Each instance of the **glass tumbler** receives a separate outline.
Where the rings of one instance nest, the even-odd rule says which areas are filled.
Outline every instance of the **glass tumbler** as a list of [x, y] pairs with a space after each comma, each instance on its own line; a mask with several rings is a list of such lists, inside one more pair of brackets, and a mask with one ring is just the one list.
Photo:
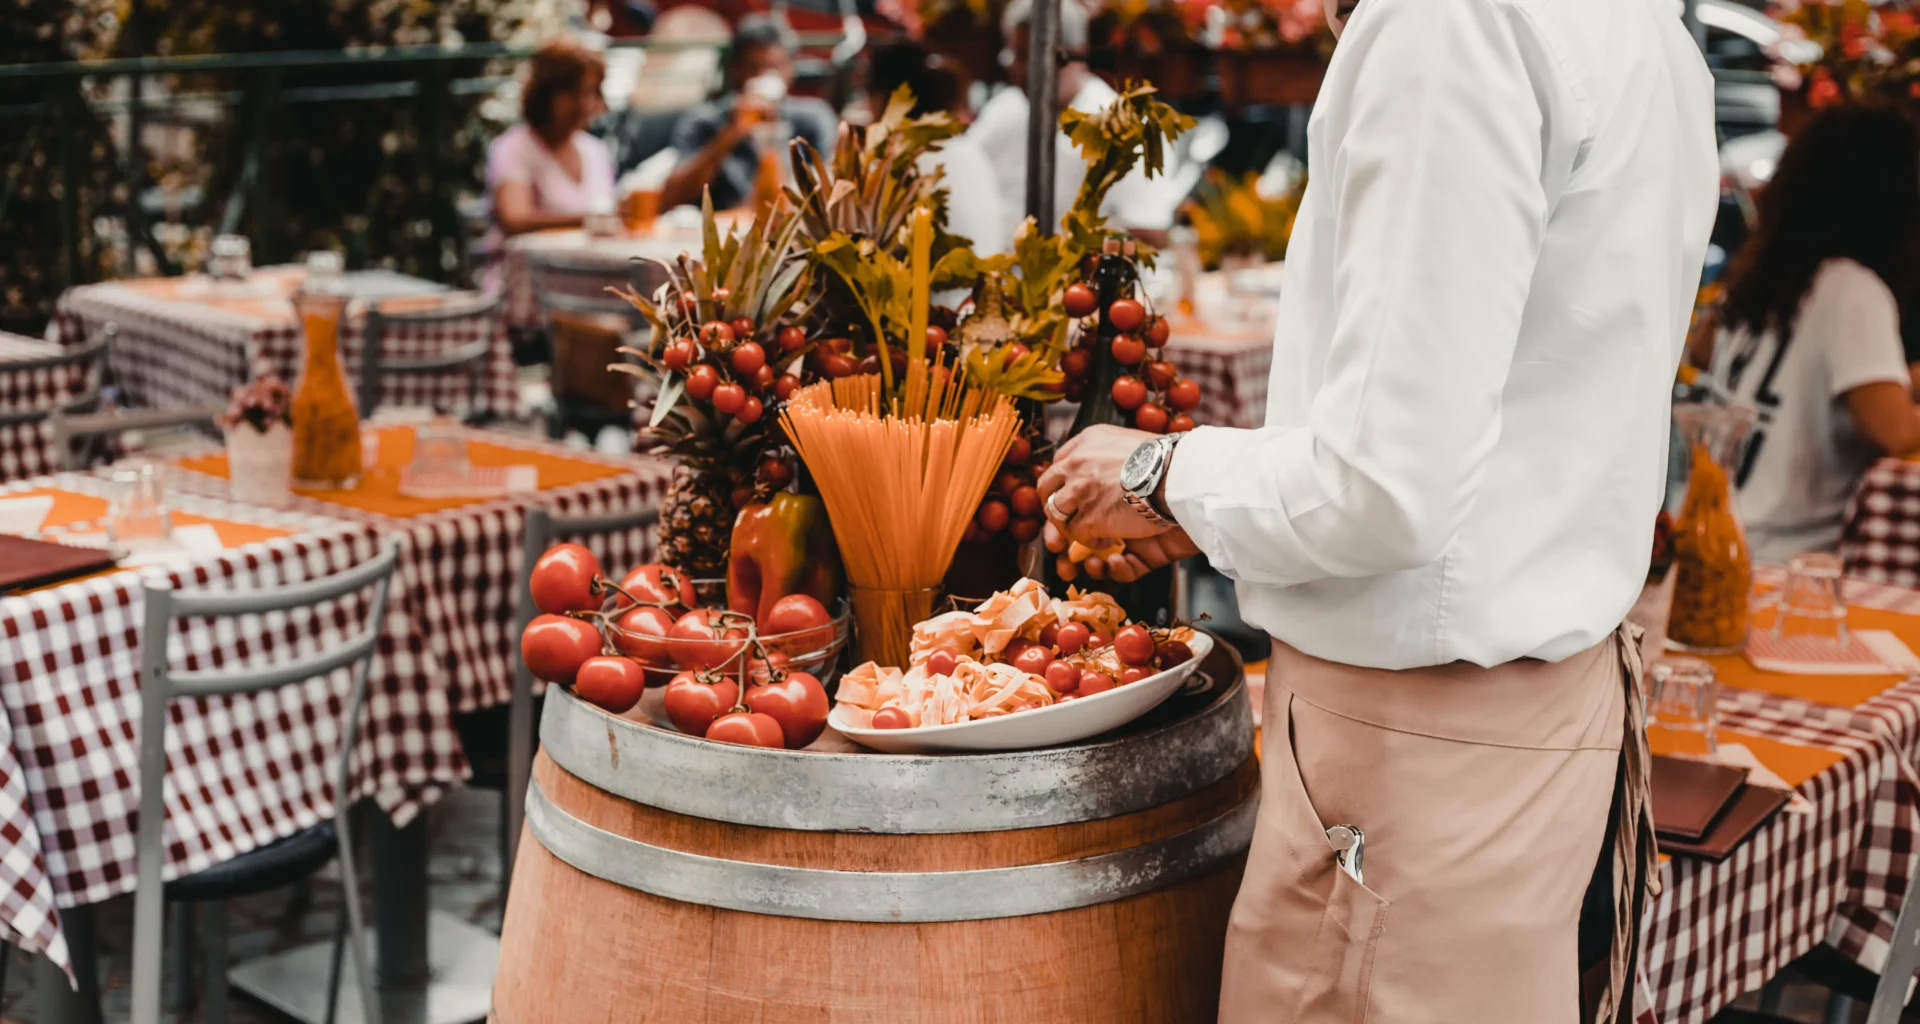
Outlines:
[[170, 515], [166, 505], [160, 467], [152, 462], [140, 461], [115, 466], [111, 474], [113, 491], [109, 506], [106, 526], [109, 539], [116, 544], [165, 539], [171, 535]]
[[1649, 673], [1648, 726], [1665, 729], [1677, 741], [1675, 753], [1712, 758], [1717, 755], [1717, 682], [1712, 665], [1698, 658], [1673, 657], [1656, 662]]
[[1840, 556], [1830, 553], [1807, 553], [1792, 557], [1788, 564], [1788, 575], [1780, 593], [1772, 631], [1776, 640], [1805, 635], [1833, 639], [1844, 650], [1848, 644], [1847, 609], [1843, 596], [1843, 570]]

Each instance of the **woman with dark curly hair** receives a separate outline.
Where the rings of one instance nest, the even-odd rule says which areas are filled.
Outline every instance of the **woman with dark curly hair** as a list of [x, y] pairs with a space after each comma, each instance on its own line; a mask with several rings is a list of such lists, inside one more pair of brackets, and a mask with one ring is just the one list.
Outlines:
[[488, 154], [488, 180], [499, 230], [508, 235], [550, 228], [578, 227], [588, 214], [614, 212], [615, 167], [607, 145], [584, 130], [606, 108], [600, 92], [606, 67], [600, 54], [571, 40], [558, 40], [542, 46], [531, 58], [522, 98], [523, 121], [492, 141]]
[[1833, 549], [1838, 542], [1845, 505], [1866, 469], [1880, 456], [1920, 452], [1920, 408], [1916, 408], [1901, 335], [1902, 297], [1913, 294], [1920, 251], [1920, 137], [1913, 123], [1894, 110], [1843, 107], [1820, 115], [1794, 136], [1759, 204], [1759, 228], [1734, 261], [1713, 363], [1714, 375], [1729, 391], [1757, 407], [1759, 419], [1738, 479], [1738, 501], [1757, 559], [1779, 563], [1800, 552]]

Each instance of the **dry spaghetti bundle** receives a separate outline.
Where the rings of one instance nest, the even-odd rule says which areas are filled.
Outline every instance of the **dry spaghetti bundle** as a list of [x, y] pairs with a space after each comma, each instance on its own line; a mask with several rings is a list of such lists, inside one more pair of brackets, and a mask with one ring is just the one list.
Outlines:
[[781, 413], [783, 425], [821, 492], [850, 582], [862, 658], [891, 666], [905, 665], [913, 626], [931, 614], [935, 594], [966, 527], [999, 466], [1017, 427], [1017, 413], [1006, 397], [968, 386], [947, 368], [915, 358], [897, 398], [889, 398], [878, 375], [860, 375], [815, 384], [797, 391]]

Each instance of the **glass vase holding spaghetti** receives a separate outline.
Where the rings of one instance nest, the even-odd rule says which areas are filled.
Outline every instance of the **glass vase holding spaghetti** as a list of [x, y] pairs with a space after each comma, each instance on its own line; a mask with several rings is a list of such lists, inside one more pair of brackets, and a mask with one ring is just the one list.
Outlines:
[[1751, 433], [1756, 414], [1751, 407], [1699, 403], [1677, 406], [1673, 415], [1692, 452], [1692, 466], [1685, 502], [1672, 530], [1676, 580], [1668, 636], [1670, 643], [1699, 654], [1734, 653], [1744, 647], [1749, 629], [1753, 557], [1734, 507], [1731, 481]]

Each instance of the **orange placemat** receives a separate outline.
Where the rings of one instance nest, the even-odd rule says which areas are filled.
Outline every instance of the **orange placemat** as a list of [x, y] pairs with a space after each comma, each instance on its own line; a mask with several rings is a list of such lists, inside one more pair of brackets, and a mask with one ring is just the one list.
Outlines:
[[[1739, 744], [1748, 748], [1761, 763], [1781, 777], [1790, 786], [1796, 788], [1845, 759], [1845, 752], [1819, 748], [1804, 747], [1756, 735], [1722, 728], [1717, 731], [1717, 737], [1722, 744]], [[1699, 734], [1670, 730], [1658, 724], [1648, 724], [1648, 736], [1650, 751], [1656, 755], [1683, 756], [1704, 754], [1704, 743]]]
[[[1854, 707], [1866, 702], [1905, 680], [1906, 676], [1900, 674], [1835, 676], [1808, 675], [1767, 672], [1756, 668], [1741, 654], [1709, 657], [1721, 684], [1839, 707]], [[1891, 631], [1916, 652], [1920, 652], [1920, 617], [1878, 609], [1853, 605], [1848, 608], [1847, 621], [1851, 628]], [[1763, 616], [1756, 620], [1756, 628], [1766, 628], [1768, 620]]]
[[[383, 427], [371, 433], [377, 438], [378, 461], [352, 489], [298, 489], [299, 493], [318, 500], [392, 518], [407, 518], [498, 500], [491, 498], [414, 498], [399, 494], [399, 470], [413, 460], [415, 436], [412, 426]], [[544, 490], [565, 487], [618, 476], [630, 471], [622, 467], [543, 451], [495, 444], [472, 438], [467, 447], [472, 464], [489, 468], [531, 464], [538, 471], [538, 488]], [[180, 465], [188, 469], [226, 479], [229, 472], [226, 456], [222, 453], [181, 460]]]
[[[43, 488], [4, 494], [9, 497], [51, 496], [55, 502], [43, 522], [43, 527], [63, 527], [78, 523], [98, 523], [105, 519], [110, 504], [104, 497], [52, 488]], [[175, 526], [206, 525], [213, 528], [224, 548], [233, 549], [247, 544], [289, 536], [296, 531], [290, 529], [208, 517], [182, 511], [173, 511], [170, 519]], [[51, 585], [57, 587], [122, 571], [118, 567], [67, 579]], [[32, 589], [14, 593], [33, 593]]]
[[208, 517], [176, 510], [171, 516], [172, 525], [209, 525], [219, 537], [224, 548], [235, 548], [248, 544], [290, 536], [295, 531], [291, 529]]
[[40, 488], [28, 490], [4, 492], [0, 498], [53, 497], [53, 504], [42, 522], [42, 527], [62, 527], [76, 523], [98, 521], [106, 516], [109, 504], [106, 499], [92, 495], [55, 488]]

